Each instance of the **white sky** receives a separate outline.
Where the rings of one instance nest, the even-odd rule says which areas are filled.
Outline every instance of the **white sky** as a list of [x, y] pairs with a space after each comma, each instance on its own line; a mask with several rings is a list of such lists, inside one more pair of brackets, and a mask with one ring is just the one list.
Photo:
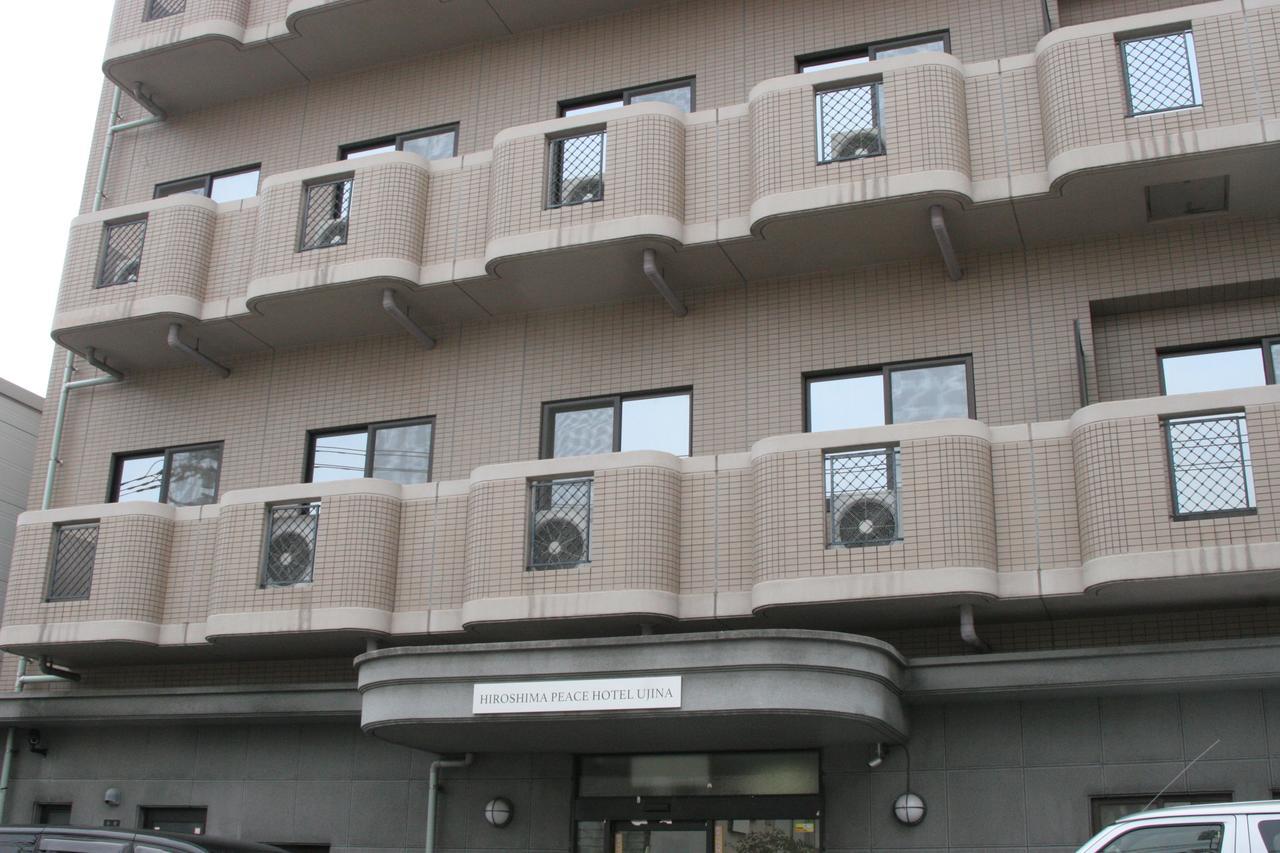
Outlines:
[[0, 136], [0, 162], [7, 164], [3, 182], [7, 195], [0, 207], [0, 230], [7, 248], [0, 306], [0, 376], [44, 396], [53, 346], [49, 333], [71, 219], [77, 215], [103, 75], [101, 69], [113, 0], [74, 0], [57, 14], [56, 27], [50, 28], [51, 4], [39, 2], [5, 4], [8, 37], [0, 58], [0, 66], [9, 91], [4, 134]]

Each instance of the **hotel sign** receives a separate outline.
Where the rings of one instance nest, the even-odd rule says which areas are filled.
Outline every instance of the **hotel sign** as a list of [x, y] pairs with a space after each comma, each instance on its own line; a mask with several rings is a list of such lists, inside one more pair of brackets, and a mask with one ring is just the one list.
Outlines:
[[474, 684], [473, 689], [473, 714], [554, 713], [679, 708], [681, 703], [682, 676], [677, 676]]

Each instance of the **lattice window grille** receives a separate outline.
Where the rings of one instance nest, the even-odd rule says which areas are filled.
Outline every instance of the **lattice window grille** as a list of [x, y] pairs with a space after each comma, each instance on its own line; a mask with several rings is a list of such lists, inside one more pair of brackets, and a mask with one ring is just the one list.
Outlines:
[[1173, 508], [1175, 516], [1187, 516], [1251, 510], [1256, 507], [1245, 414], [1241, 413], [1166, 419], [1165, 425], [1173, 490]]
[[261, 578], [261, 587], [283, 587], [313, 582], [314, 562], [321, 506], [320, 501], [304, 501], [293, 503], [274, 505], [268, 508], [267, 534], [264, 548]]
[[299, 247], [299, 251], [342, 245], [347, 242], [352, 197], [353, 179], [347, 178], [310, 185], [306, 189], [304, 213]]
[[548, 193], [548, 207], [560, 207], [603, 200], [606, 139], [606, 132], [602, 130], [587, 134], [553, 140], [551, 144], [552, 163]]
[[1201, 100], [1193, 36], [1190, 30], [1180, 32], [1123, 40], [1121, 45], [1130, 112], [1134, 116], [1152, 113], [1200, 106]]
[[136, 282], [139, 277], [146, 232], [147, 220], [143, 218], [108, 224], [104, 228], [97, 284], [99, 288]]
[[901, 539], [899, 487], [899, 448], [895, 446], [849, 451], [826, 453], [824, 457], [824, 481], [828, 523], [828, 545], [842, 547], [858, 547], [888, 544]]
[[144, 21], [151, 21], [183, 13], [186, 8], [186, 0], [147, 0], [144, 15]]
[[47, 601], [85, 600], [89, 598], [100, 525], [96, 522], [65, 524], [55, 528], [55, 541], [48, 588]]
[[882, 85], [878, 82], [849, 87], [816, 92], [816, 103], [819, 161], [824, 163], [883, 155], [885, 151], [881, 122], [882, 108]]
[[529, 552], [528, 567], [532, 570], [563, 568], [590, 562], [591, 512], [593, 478], [588, 477], [530, 481]]

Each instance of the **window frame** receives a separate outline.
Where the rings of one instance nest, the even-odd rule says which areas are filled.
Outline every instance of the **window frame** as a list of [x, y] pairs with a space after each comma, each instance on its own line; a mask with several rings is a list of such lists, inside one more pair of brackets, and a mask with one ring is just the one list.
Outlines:
[[939, 40], [943, 42], [944, 52], [950, 55], [952, 46], [949, 29], [942, 29], [896, 38], [834, 48], [795, 56], [795, 73], [800, 74], [817, 72], [805, 70], [811, 67], [837, 62], [848, 61], [851, 66], [861, 59], [869, 62], [876, 61], [878, 51], [897, 48]]
[[1280, 334], [1267, 336], [1222, 341], [1205, 344], [1190, 344], [1156, 348], [1157, 370], [1160, 396], [1169, 396], [1166, 384], [1164, 365], [1164, 359], [1171, 357], [1183, 357], [1200, 354], [1207, 354], [1250, 349], [1259, 350], [1263, 365], [1263, 372], [1266, 385], [1278, 384], [1273, 362], [1268, 351], [1274, 345], [1280, 345]]
[[564, 99], [557, 102], [557, 118], [575, 118], [571, 111], [593, 106], [605, 104], [615, 101], [621, 101], [620, 107], [629, 106], [635, 96], [686, 87], [690, 89], [690, 114], [696, 110], [696, 74], [637, 86], [626, 87], [595, 94]]
[[223, 170], [163, 182], [155, 184], [153, 190], [153, 200], [183, 194], [183, 191], [172, 192], [161, 194], [164, 188], [182, 184], [200, 182], [202, 189], [201, 195], [206, 198], [212, 198], [213, 182], [217, 179], [258, 171], [258, 185], [253, 196], [247, 196], [246, 198], [257, 197], [257, 190], [261, 185], [261, 163]]
[[1169, 502], [1170, 520], [1177, 522], [1233, 517], [1244, 517], [1256, 515], [1258, 511], [1258, 497], [1252, 473], [1253, 464], [1252, 449], [1245, 463], [1249, 475], [1245, 481], [1247, 496], [1253, 503], [1246, 507], [1195, 512], [1179, 512], [1179, 499], [1171, 430], [1171, 424], [1178, 421], [1219, 416], [1237, 416], [1244, 421], [1246, 447], [1248, 440], [1247, 429], [1248, 425], [1247, 414], [1243, 406], [1230, 408], [1162, 415], [1159, 419], [1165, 453], [1167, 486], [1169, 490]]
[[803, 412], [802, 432], [812, 433], [812, 418], [810, 385], [815, 382], [870, 376], [880, 374], [882, 378], [885, 419], [884, 427], [897, 423], [893, 418], [891, 376], [892, 372], [963, 364], [966, 369], [966, 385], [969, 419], [977, 420], [975, 379], [972, 353], [914, 361], [890, 362], [866, 367], [833, 369], [807, 372], [802, 374], [803, 386]]
[[[52, 826], [72, 826], [71, 818], [74, 803], [64, 801], [54, 802], [38, 801], [33, 803], [34, 822], [41, 825]], [[66, 824], [52, 823], [47, 819], [51, 811], [56, 810], [66, 809], [67, 820]]]
[[[42, 601], [48, 603], [86, 601], [91, 600], [94, 571], [96, 567], [96, 553], [101, 535], [101, 519], [82, 519], [55, 523], [52, 527]], [[61, 547], [61, 532], [66, 529], [83, 529], [92, 528], [96, 529], [94, 540], [94, 556], [89, 568], [89, 583], [83, 595], [54, 595], [55, 585], [58, 578], [58, 559]]]
[[[163, 456], [160, 498], [155, 503], [168, 504], [168, 493], [173, 454], [217, 447], [219, 454], [219, 465], [214, 490], [215, 499], [210, 503], [216, 503], [220, 493], [220, 481], [222, 466], [222, 455], [225, 448], [225, 440], [213, 441], [136, 451], [114, 452], [112, 456], [111, 468], [106, 503], [121, 503], [119, 495], [123, 465], [126, 460], [156, 456]], [[151, 501], [140, 501], [146, 503]]]
[[165, 831], [173, 832], [177, 830], [161, 830], [152, 828], [147, 818], [153, 814], [160, 812], [176, 813], [183, 812], [203, 812], [203, 818], [200, 822], [201, 829], [192, 834], [203, 836], [207, 836], [208, 826], [208, 806], [158, 806], [138, 805], [138, 825], [142, 831], [148, 832]]
[[[1195, 47], [1194, 29], [1190, 20], [1163, 25], [1150, 29], [1144, 29], [1115, 34], [1115, 44], [1119, 54], [1125, 100], [1125, 118], [1136, 118], [1204, 107], [1204, 95], [1199, 79], [1199, 57]], [[1126, 45], [1131, 42], [1155, 39], [1174, 35], [1184, 35], [1184, 45], [1189, 43], [1188, 60], [1194, 103], [1138, 112], [1134, 110], [1133, 91]]]
[[[605, 201], [608, 132], [605, 123], [599, 123], [548, 136], [546, 142], [547, 147], [545, 184], [545, 210], [554, 210]], [[564, 155], [564, 143], [577, 139], [583, 139], [597, 135], [601, 137], [600, 164], [599, 173], [600, 193], [595, 198], [576, 200], [565, 200]]]
[[458, 156], [460, 129], [460, 122], [451, 122], [351, 143], [340, 144], [338, 148], [338, 161], [348, 161], [352, 154], [358, 154], [367, 149], [393, 145], [396, 151], [404, 151], [404, 143], [414, 139], [451, 132], [453, 136], [453, 148], [449, 158]]
[[[348, 244], [350, 236], [351, 217], [354, 209], [354, 195], [355, 171], [350, 171], [339, 175], [320, 178], [303, 183], [301, 201], [298, 212], [297, 237], [295, 253], [320, 250], [328, 248], [337, 248]], [[310, 196], [312, 191], [328, 185], [344, 186], [349, 184], [349, 189], [340, 190], [335, 200], [338, 207], [343, 207], [343, 194], [346, 194], [345, 209], [345, 225], [340, 243], [318, 243], [314, 245], [308, 245], [308, 222], [310, 210]], [[342, 217], [330, 217], [329, 222], [342, 221]]]
[[417, 426], [429, 424], [432, 428], [428, 454], [427, 477], [423, 482], [432, 482], [435, 461], [434, 446], [437, 432], [435, 415], [407, 419], [364, 423], [340, 427], [307, 430], [307, 449], [302, 482], [313, 483], [314, 465], [317, 439], [329, 435], [357, 434], [363, 431], [366, 435], [364, 473], [359, 477], [353, 477], [348, 479], [371, 479], [373, 470], [376, 434], [381, 429]]
[[[815, 161], [818, 166], [873, 158], [888, 155], [883, 120], [883, 81], [880, 75], [872, 75], [864, 78], [854, 78], [816, 87], [813, 93], [815, 108]], [[878, 142], [878, 150], [855, 156], [824, 158], [824, 147], [825, 113], [821, 106], [821, 100], [824, 95], [853, 90], [861, 88], [869, 89], [872, 123]]]
[[[103, 222], [94, 281], [94, 290], [99, 289], [137, 284], [141, 276], [141, 267], [145, 250], [146, 231], [149, 224], [149, 212]], [[141, 243], [138, 250], [138, 271], [133, 277], [120, 281], [104, 281], [111, 251], [111, 238], [114, 230], [142, 223], [142, 232]]]
[[543, 402], [540, 420], [539, 459], [571, 458], [575, 457], [555, 457], [554, 452], [554, 415], [561, 412], [583, 411], [611, 406], [613, 410], [613, 428], [612, 453], [621, 452], [622, 422], [622, 404], [628, 401], [687, 395], [689, 399], [688, 438], [688, 457], [693, 457], [693, 424], [694, 402], [692, 386], [681, 386], [672, 388], [632, 393], [618, 393]]

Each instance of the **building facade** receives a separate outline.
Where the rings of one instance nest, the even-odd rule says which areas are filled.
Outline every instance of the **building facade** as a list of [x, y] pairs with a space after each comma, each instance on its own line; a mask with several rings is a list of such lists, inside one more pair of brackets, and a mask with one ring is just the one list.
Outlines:
[[40, 430], [36, 459], [59, 462], [19, 520], [3, 618], [0, 718], [16, 732], [3, 820], [182, 828], [308, 850], [698, 851], [1072, 851], [1100, 825], [1150, 802], [1272, 798], [1280, 785], [1280, 4], [1272, 0], [901, 0], [488, 0], [117, 0], [81, 214], [73, 222], [52, 333], [58, 349]]

